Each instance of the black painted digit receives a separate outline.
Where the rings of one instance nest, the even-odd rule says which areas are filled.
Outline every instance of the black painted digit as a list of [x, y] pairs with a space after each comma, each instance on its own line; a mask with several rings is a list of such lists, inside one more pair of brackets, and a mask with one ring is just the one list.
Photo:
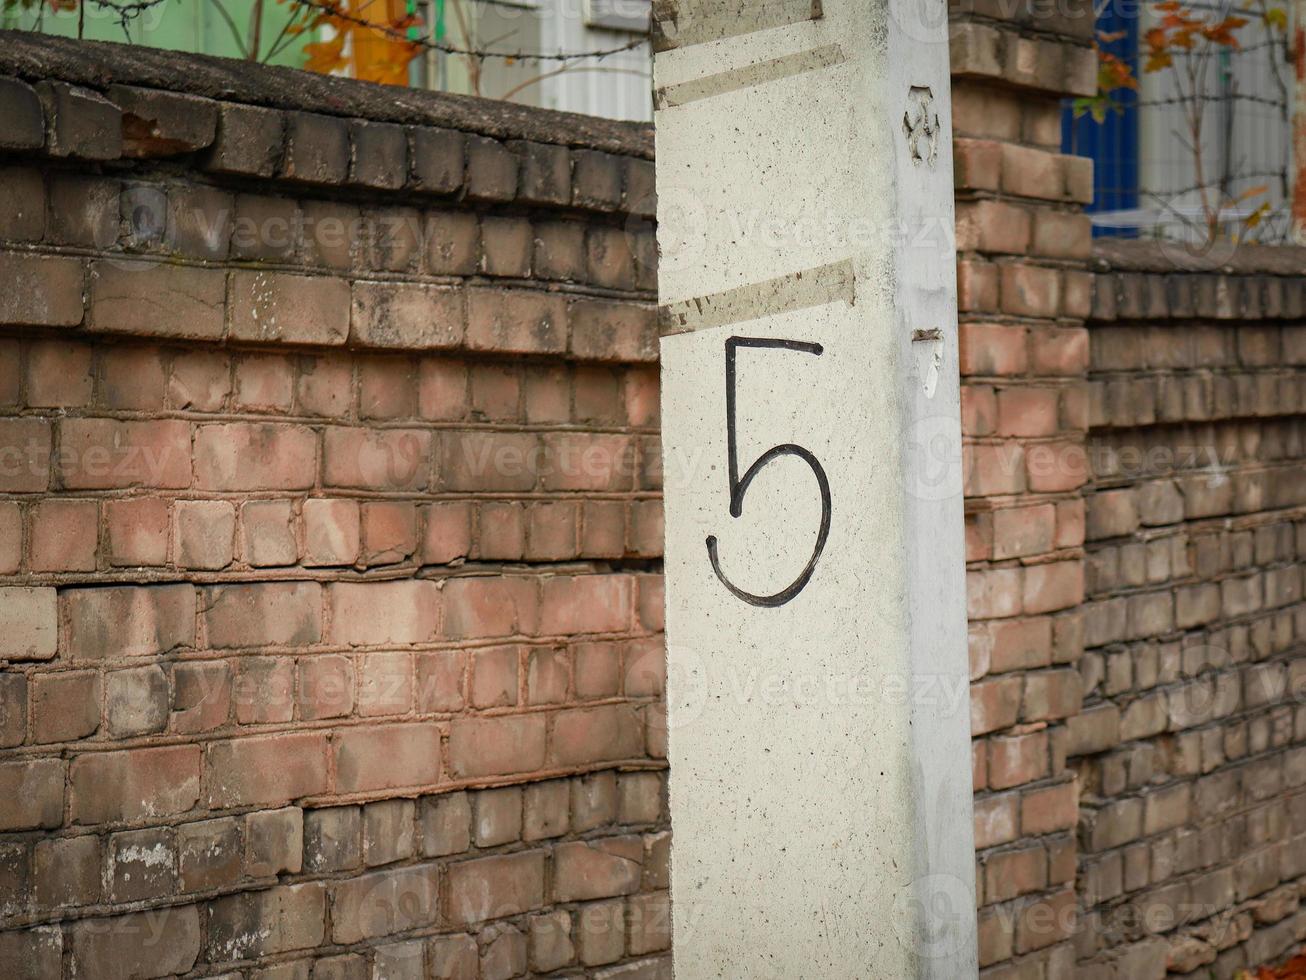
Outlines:
[[712, 567], [717, 577], [733, 595], [750, 604], [762, 607], [778, 607], [788, 602], [800, 593], [810, 579], [826, 543], [831, 523], [831, 497], [828, 479], [822, 466], [813, 454], [804, 447], [791, 443], [774, 446], [752, 463], [740, 479], [738, 472], [736, 422], [736, 352], [739, 347], [759, 349], [779, 349], [821, 355], [824, 350], [820, 344], [786, 340], [738, 337], [729, 337], [725, 343], [725, 361], [728, 468], [730, 495], [729, 511], [733, 519], [742, 516], [744, 497], [754, 477], [770, 462], [783, 456], [795, 456], [807, 463], [816, 477], [822, 505], [821, 523], [813, 552], [806, 566], [796, 579], [785, 588], [771, 595], [758, 595], [743, 590], [730, 581], [719, 566], [717, 537], [713, 535], [707, 536], [706, 545]]

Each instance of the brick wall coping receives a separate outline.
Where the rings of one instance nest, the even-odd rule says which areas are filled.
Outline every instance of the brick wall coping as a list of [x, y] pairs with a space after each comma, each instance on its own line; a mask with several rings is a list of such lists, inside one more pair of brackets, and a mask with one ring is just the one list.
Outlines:
[[593, 149], [650, 159], [653, 155], [653, 126], [525, 106], [489, 99], [395, 87], [279, 67], [251, 64], [240, 60], [190, 54], [105, 42], [88, 42], [15, 31], [0, 31], [0, 73], [33, 81], [51, 79], [102, 89], [114, 84], [163, 89], [239, 103], [404, 124], [438, 126], [503, 139], [519, 139]]
[[1155, 241], [1119, 240], [1099, 241], [1093, 246], [1094, 292], [1090, 323], [1122, 320], [1229, 321], [1298, 319], [1306, 314], [1306, 247], [1242, 245], [1227, 255], [1193, 256], [1179, 248]]
[[1095, 239], [1093, 250], [1093, 265], [1099, 271], [1142, 272], [1158, 273], [1193, 272], [1244, 275], [1306, 276], [1306, 247], [1281, 245], [1241, 245], [1227, 253], [1216, 251], [1202, 255], [1188, 253], [1184, 248], [1153, 240], [1120, 239]]

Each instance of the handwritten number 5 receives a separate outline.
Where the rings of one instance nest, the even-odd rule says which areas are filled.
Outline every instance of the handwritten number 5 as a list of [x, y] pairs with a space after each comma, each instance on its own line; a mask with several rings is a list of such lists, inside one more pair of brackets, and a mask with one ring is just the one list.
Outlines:
[[732, 594], [750, 604], [762, 607], [778, 607], [788, 602], [801, 592], [810, 579], [827, 541], [831, 520], [831, 497], [828, 479], [822, 466], [813, 454], [804, 447], [791, 443], [774, 446], [752, 463], [740, 479], [738, 472], [736, 421], [736, 353], [738, 348], [777, 349], [820, 355], [824, 352], [820, 344], [795, 341], [740, 337], [729, 337], [725, 343], [725, 360], [728, 468], [730, 495], [729, 509], [732, 519], [742, 516], [744, 498], [754, 477], [772, 461], [784, 456], [795, 456], [807, 463], [816, 477], [822, 505], [821, 523], [813, 552], [805, 568], [786, 588], [769, 595], [759, 595], [745, 591], [730, 581], [720, 567], [717, 536], [709, 535], [706, 540], [707, 551], [714, 573]]

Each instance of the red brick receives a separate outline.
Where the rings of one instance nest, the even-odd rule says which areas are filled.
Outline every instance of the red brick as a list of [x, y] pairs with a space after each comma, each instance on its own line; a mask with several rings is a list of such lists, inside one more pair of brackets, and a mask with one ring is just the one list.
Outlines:
[[1082, 683], [1079, 672], [1074, 669], [1062, 670], [1040, 671], [1029, 674], [1026, 678], [1022, 720], [1030, 722], [1061, 719], [1078, 713], [1082, 702]]
[[350, 659], [343, 656], [324, 654], [301, 658], [298, 664], [298, 682], [296, 692], [300, 720], [315, 720], [348, 715], [352, 710], [354, 702], [354, 669]]
[[93, 332], [206, 340], [218, 340], [223, 332], [227, 271], [218, 268], [175, 265], [142, 260], [129, 262], [114, 261], [94, 261], [90, 275], [90, 296], [87, 329]]
[[299, 646], [317, 643], [321, 637], [321, 586], [315, 582], [261, 583], [221, 585], [208, 588], [204, 593], [203, 615], [209, 647], [232, 648], [263, 646]]
[[413, 704], [413, 669], [411, 655], [405, 652], [373, 651], [362, 656], [358, 674], [358, 714], [364, 717], [403, 714], [407, 714]]
[[391, 419], [412, 417], [415, 413], [417, 388], [415, 382], [413, 364], [408, 358], [384, 358], [363, 358], [359, 364], [359, 416], [368, 419]]
[[327, 276], [304, 276], [259, 270], [234, 270], [231, 274], [229, 297], [230, 336], [234, 339], [249, 341], [331, 345], [344, 344], [349, 332], [349, 285], [345, 280]]
[[490, 561], [519, 561], [526, 556], [526, 515], [524, 505], [517, 503], [487, 502], [477, 506], [477, 522], [478, 532], [472, 554], [477, 558]]
[[80, 836], [38, 841], [34, 851], [34, 869], [35, 897], [38, 907], [45, 909], [91, 905], [99, 903], [101, 891], [102, 861], [98, 837], [92, 833]]
[[293, 950], [310, 949], [321, 944], [325, 937], [326, 887], [323, 882], [305, 882], [220, 897], [209, 902], [206, 919], [206, 942], [204, 955], [207, 962], [223, 962], [239, 959], [258, 959]]
[[433, 925], [440, 915], [438, 880], [439, 866], [432, 864], [369, 873], [334, 885], [332, 896], [332, 940], [346, 944]]
[[166, 727], [169, 716], [169, 693], [167, 676], [159, 665], [153, 664], [148, 666], [108, 672], [105, 676], [105, 722], [110, 735], [121, 738], [160, 732]]
[[204, 757], [206, 804], [210, 809], [245, 806], [279, 806], [297, 798], [325, 793], [328, 784], [326, 736], [319, 733], [287, 733], [277, 735], [213, 742], [205, 746]]
[[97, 502], [89, 500], [45, 500], [35, 506], [30, 512], [29, 559], [31, 570], [39, 572], [95, 571], [99, 526], [99, 516]]
[[963, 445], [964, 488], [967, 496], [974, 497], [1022, 493], [1025, 488], [1024, 448], [1014, 441], [998, 444], [977, 444]]
[[642, 842], [638, 837], [629, 836], [559, 844], [554, 851], [554, 898], [560, 902], [584, 901], [635, 893], [639, 888], [644, 853]]
[[1021, 797], [1021, 832], [1027, 836], [1039, 835], [1074, 829], [1078, 821], [1078, 783], [1071, 781], [1054, 786], [1028, 791]]
[[537, 632], [539, 612], [536, 584], [533, 578], [515, 577], [469, 577], [452, 579], [445, 586], [446, 619], [444, 633], [451, 639], [492, 638], [522, 634], [531, 635]]
[[464, 651], [453, 650], [430, 653], [417, 653], [415, 667], [417, 689], [416, 694], [417, 711], [422, 712], [446, 712], [460, 710], [465, 702], [464, 693], [464, 680], [466, 669], [466, 655]]
[[554, 720], [550, 752], [551, 762], [564, 766], [641, 757], [645, 754], [642, 722], [633, 705], [610, 705], [594, 708], [569, 710], [558, 713]]
[[1078, 605], [1083, 600], [1083, 566], [1079, 560], [1036, 565], [1026, 568], [1024, 583], [1024, 610], [1028, 613], [1041, 613]]
[[651, 308], [625, 303], [604, 302], [595, 300], [580, 300], [572, 303], [568, 310], [571, 337], [569, 347], [574, 356], [587, 360], [615, 362], [651, 362], [657, 359], [657, 328], [655, 311]]
[[1015, 897], [1044, 889], [1047, 884], [1046, 852], [1040, 845], [1001, 852], [987, 857], [984, 862], [984, 892], [986, 899], [997, 902], [1006, 901]]
[[234, 687], [235, 714], [238, 725], [288, 722], [293, 715], [294, 701], [295, 667], [293, 660], [288, 658], [249, 656], [235, 660], [237, 670]]
[[351, 360], [344, 357], [305, 357], [300, 359], [299, 375], [297, 385], [298, 408], [301, 413], [327, 418], [336, 419], [349, 415], [353, 404], [353, 369]]
[[1029, 734], [1005, 737], [997, 736], [989, 738], [988, 785], [996, 789], [1002, 789], [1034, 781], [1047, 775], [1049, 767], [1048, 738], [1044, 731]]
[[52, 456], [52, 430], [49, 420], [35, 418], [0, 419], [0, 492], [13, 493], [45, 492], [49, 487]]
[[1076, 327], [1038, 327], [1030, 329], [1029, 342], [1030, 370], [1038, 376], [1072, 376], [1084, 374], [1088, 366], [1088, 330]]
[[1056, 270], [1024, 264], [1011, 264], [1001, 266], [1000, 277], [1001, 306], [1004, 312], [1016, 315], [1038, 317], [1054, 317], [1060, 312], [1061, 294], [1061, 278]]
[[189, 972], [196, 962], [201, 944], [198, 908], [194, 905], [177, 905], [146, 912], [139, 912], [76, 922], [71, 926], [72, 968], [79, 975], [93, 975], [109, 980], [130, 980], [137, 977], [161, 977]]
[[229, 719], [233, 683], [230, 668], [225, 661], [181, 663], [174, 665], [172, 672], [174, 694], [173, 699], [172, 730], [182, 733], [209, 731], [223, 726]]
[[0, 279], [10, 285], [0, 300], [0, 322], [12, 325], [43, 326], [75, 326], [82, 323], [86, 273], [83, 261], [76, 257], [0, 252]]
[[108, 657], [153, 655], [195, 642], [195, 591], [190, 585], [165, 585], [150, 587], [121, 587], [71, 590], [64, 595], [64, 615], [67, 626], [67, 655], [74, 659], [102, 659]]
[[519, 668], [521, 648], [515, 646], [481, 649], [472, 654], [472, 677], [470, 687], [470, 699], [473, 707], [486, 708], [513, 705], [518, 702]]
[[191, 484], [191, 436], [189, 424], [181, 420], [119, 421], [104, 419], [67, 418], [60, 422], [59, 472], [63, 487], [70, 489], [111, 489], [135, 487], [184, 488]]
[[224, 406], [232, 388], [231, 367], [227, 355], [219, 351], [201, 350], [191, 350], [177, 354], [173, 360], [171, 374], [168, 381], [168, 402], [172, 408], [183, 409], [189, 408], [198, 411], [216, 411]]
[[542, 586], [540, 631], [546, 635], [590, 633], [621, 631], [630, 628], [632, 608], [632, 578], [621, 575], [588, 575], [584, 576], [561, 576], [546, 578]]
[[450, 349], [460, 345], [468, 328], [463, 292], [449, 287], [410, 283], [359, 282], [353, 283], [350, 319], [351, 341], [357, 346], [417, 350]]
[[362, 552], [361, 563], [367, 565], [391, 564], [403, 561], [415, 554], [418, 545], [417, 507], [414, 503], [399, 501], [365, 502], [361, 508], [362, 530]]
[[526, 683], [527, 687], [527, 703], [532, 705], [558, 703], [566, 701], [570, 686], [571, 664], [570, 654], [563, 648], [537, 648], [530, 651], [528, 658]]
[[970, 686], [971, 722], [971, 735], [975, 736], [1010, 727], [1017, 721], [1021, 704], [1022, 678], [1018, 676], [992, 677]]
[[288, 500], [248, 501], [240, 507], [240, 519], [242, 535], [242, 557], [245, 562], [255, 567], [275, 567], [295, 564], [297, 556], [297, 546], [294, 529], [295, 517], [292, 502]]
[[1044, 553], [1052, 549], [1057, 509], [1049, 503], [1030, 507], [1008, 508], [996, 510], [993, 515], [993, 559], [998, 560]]
[[361, 545], [361, 511], [357, 500], [331, 500], [314, 498], [305, 501], [302, 510], [305, 546], [304, 565], [312, 566], [348, 565], [358, 561]]
[[1031, 222], [1031, 215], [1027, 209], [996, 200], [982, 200], [971, 202], [962, 202], [957, 205], [957, 247], [959, 251], [977, 250], [990, 253], [1006, 253], [1023, 254], [1029, 246]]
[[413, 491], [424, 489], [427, 485], [432, 456], [431, 431], [419, 430], [348, 428], [329, 427], [324, 434], [324, 452], [323, 483], [328, 486], [376, 490]]
[[450, 770], [457, 779], [534, 772], [545, 767], [546, 716], [539, 714], [455, 719], [451, 725], [449, 742]]
[[440, 780], [440, 729], [435, 724], [406, 724], [371, 728], [350, 728], [337, 732], [334, 738], [335, 768], [335, 789], [339, 794], [434, 784]]
[[448, 869], [448, 913], [451, 921], [460, 924], [479, 922], [518, 914], [542, 907], [544, 903], [545, 856], [543, 851], [527, 851], [509, 855], [483, 858], [451, 864]]
[[[469, 275], [475, 273], [479, 254], [479, 223], [477, 214], [451, 210], [447, 211], [429, 212], [424, 216], [426, 266], [432, 275]], [[461, 147], [458, 154], [461, 168]]]
[[469, 349], [493, 351], [497, 353], [560, 353], [566, 349], [567, 316], [564, 300], [559, 295], [533, 290], [504, 290], [475, 288], [468, 291], [467, 326], [466, 342]]
[[991, 644], [991, 670], [996, 673], [1040, 667], [1050, 665], [1052, 657], [1052, 624], [1049, 618], [1032, 618], [1030, 619], [996, 621], [985, 625]]
[[957, 282], [959, 311], [968, 312], [995, 312], [998, 306], [998, 277], [996, 264], [980, 261], [963, 261], [957, 263]]
[[1024, 457], [1028, 487], [1030, 491], [1041, 493], [1065, 492], [1076, 489], [1086, 481], [1088, 458], [1082, 443], [1072, 441], [1043, 443], [1027, 446]]
[[277, 355], [244, 355], [235, 361], [233, 403], [236, 408], [254, 412], [269, 412], [288, 413], [294, 397], [294, 363], [288, 358]]
[[1001, 145], [993, 140], [954, 139], [954, 185], [959, 189], [998, 190], [1001, 171]]
[[72, 821], [79, 824], [132, 821], [188, 812], [200, 797], [200, 748], [191, 744], [168, 747], [81, 754], [73, 759], [69, 773], [71, 792], [70, 812]]
[[464, 419], [467, 415], [469, 402], [468, 387], [469, 375], [467, 365], [461, 362], [446, 359], [424, 358], [419, 365], [417, 391], [419, 415], [423, 418], [443, 421]]
[[238, 491], [283, 489], [306, 489], [315, 485], [317, 470], [317, 437], [313, 430], [304, 426], [269, 423], [226, 423], [200, 426], [195, 432], [194, 463], [197, 485], [201, 490]]
[[1024, 327], [966, 322], [961, 324], [959, 338], [961, 371], [964, 376], [991, 376], [1024, 374], [1028, 364], [1026, 346], [1027, 331]]
[[531, 491], [535, 488], [541, 453], [539, 437], [531, 433], [497, 432], [462, 432], [445, 434], [442, 438], [442, 452], [439, 468], [443, 488], [448, 491], [517, 492]]
[[1057, 389], [1026, 387], [998, 389], [998, 435], [1031, 437], [1054, 434], [1058, 429], [1058, 413], [1059, 393]]
[[600, 433], [555, 433], [544, 437], [545, 456], [541, 465], [541, 479], [545, 489], [567, 491], [608, 491], [629, 490], [635, 467], [634, 443], [628, 436]]
[[99, 673], [94, 671], [73, 671], [34, 675], [31, 681], [31, 717], [33, 742], [44, 743], [76, 740], [93, 734], [99, 728], [101, 704], [101, 682]]
[[143, 497], [108, 501], [104, 504], [108, 563], [115, 566], [160, 566], [166, 564], [168, 555], [169, 528], [171, 520], [168, 500], [156, 497]]
[[91, 346], [63, 341], [37, 341], [28, 347], [26, 405], [35, 408], [73, 408], [87, 406], [92, 400], [95, 379], [92, 367]]
[[424, 508], [424, 519], [421, 552], [422, 564], [448, 564], [460, 558], [464, 558], [471, 552], [471, 505], [465, 502], [434, 503]]
[[13, 660], [42, 660], [51, 658], [56, 654], [58, 633], [58, 620], [55, 589], [51, 588], [0, 587], [0, 657]]
[[225, 568], [233, 561], [236, 518], [235, 507], [229, 502], [216, 500], [179, 500], [174, 509], [176, 548], [176, 563], [183, 568], [214, 570]]
[[330, 615], [329, 642], [355, 646], [381, 646], [430, 642], [436, 638], [440, 621], [441, 593], [437, 583], [425, 579], [370, 583], [333, 583], [327, 587]]
[[60, 759], [40, 758], [21, 761], [0, 763], [0, 795], [7, 801], [5, 807], [0, 809], [0, 831], [13, 831], [59, 827], [63, 822], [65, 771], [65, 763]]

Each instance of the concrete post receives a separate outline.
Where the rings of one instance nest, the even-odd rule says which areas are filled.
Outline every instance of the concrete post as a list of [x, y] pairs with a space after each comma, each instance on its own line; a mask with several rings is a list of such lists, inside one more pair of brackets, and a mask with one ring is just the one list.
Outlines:
[[947, 16], [944, 0], [655, 0], [655, 74], [667, 538], [666, 563], [675, 961], [677, 977], [959, 978], [976, 974], [974, 888]]

